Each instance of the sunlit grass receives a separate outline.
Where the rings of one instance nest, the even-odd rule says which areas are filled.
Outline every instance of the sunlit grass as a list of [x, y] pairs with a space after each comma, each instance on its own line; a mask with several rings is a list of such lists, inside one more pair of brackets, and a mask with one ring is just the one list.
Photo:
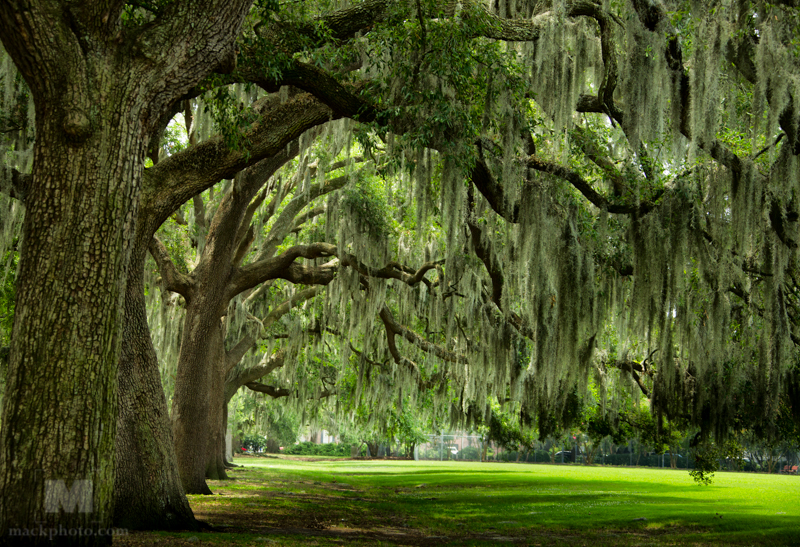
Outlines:
[[[211, 483], [218, 496], [190, 496], [190, 500], [198, 516], [213, 525], [235, 527], [236, 518], [253, 519], [283, 545], [309, 544], [311, 535], [318, 544], [372, 544], [378, 538], [385, 544], [431, 544], [440, 543], [468, 545], [505, 543], [619, 545], [800, 545], [800, 477], [718, 472], [711, 486], [697, 486], [685, 470], [483, 463], [382, 461], [300, 461], [252, 458], [236, 460], [246, 466], [232, 471], [233, 481]], [[265, 532], [241, 526], [238, 543], [246, 544]], [[305, 527], [323, 531], [296, 537], [291, 534]]]

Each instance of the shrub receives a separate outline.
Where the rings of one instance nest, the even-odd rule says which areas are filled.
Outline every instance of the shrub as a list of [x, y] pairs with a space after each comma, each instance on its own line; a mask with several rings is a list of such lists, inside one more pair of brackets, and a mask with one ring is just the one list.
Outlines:
[[329, 456], [350, 456], [350, 445], [340, 444], [317, 444], [307, 441], [306, 442], [298, 443], [285, 449], [283, 453], [294, 455]]
[[266, 442], [264, 438], [257, 435], [249, 436], [243, 438], [241, 442], [242, 446], [251, 452], [258, 452], [262, 450], [265, 446]]

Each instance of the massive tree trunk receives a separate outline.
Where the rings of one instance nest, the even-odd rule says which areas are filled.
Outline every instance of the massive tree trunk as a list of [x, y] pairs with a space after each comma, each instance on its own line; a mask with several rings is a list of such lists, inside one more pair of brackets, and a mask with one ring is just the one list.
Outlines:
[[[225, 468], [227, 469], [238, 466], [233, 461], [232, 456], [232, 452], [228, 450], [226, 440], [228, 429], [229, 408], [227, 401], [223, 406], [223, 418], [222, 422], [223, 426], [223, 441], [221, 446], [222, 454], [222, 458]], [[231, 439], [234, 444], [236, 439]], [[235, 446], [235, 444], [231, 447]]]
[[0, 532], [3, 542], [52, 544], [50, 536], [38, 533], [44, 528], [58, 531], [58, 544], [108, 544], [111, 536], [98, 532], [111, 526], [113, 504], [117, 392], [117, 366], [120, 353], [122, 313], [134, 224], [139, 204], [145, 142], [157, 120], [178, 97], [233, 54], [233, 42], [250, 3], [243, 0], [211, 0], [173, 4], [154, 22], [132, 33], [122, 22], [123, 2], [77, 2], [33, 1], [0, 3], [0, 39], [31, 90], [36, 111], [36, 137], [32, 175], [25, 197], [26, 208], [11, 348], [0, 436]]
[[[178, 475], [170, 419], [160, 377], [157, 358], [148, 327], [144, 294], [143, 275], [147, 246], [137, 229], [137, 241], [131, 261], [131, 268], [125, 299], [125, 315], [122, 351], [119, 367], [119, 413], [117, 422], [114, 526], [130, 529], [190, 529], [195, 527], [195, 522]], [[148, 229], [145, 236], [148, 241], [153, 236]]]
[[[0, 461], [0, 517], [4, 536], [18, 529], [38, 530], [41, 523], [45, 528], [101, 528], [110, 526], [113, 484], [117, 362], [120, 345], [120, 329], [133, 219], [136, 211], [143, 136], [135, 99], [119, 96], [119, 91], [107, 100], [99, 127], [90, 138], [78, 142], [84, 131], [91, 131], [81, 112], [71, 111], [68, 96], [43, 108], [37, 96], [35, 161], [28, 191], [17, 290], [16, 310], [3, 410]], [[47, 512], [65, 499], [63, 489], [76, 493], [75, 481], [83, 481], [89, 500], [84, 506]], [[58, 116], [46, 115], [52, 108], [74, 118], [75, 126], [68, 132]], [[109, 80], [98, 82], [100, 88], [113, 89]]]
[[209, 401], [209, 435], [206, 477], [213, 480], [228, 480], [224, 460], [225, 435], [226, 431], [223, 409], [224, 401], [224, 383], [227, 370], [227, 361], [222, 336], [224, 332], [221, 324], [219, 342], [214, 349], [213, 357], [209, 364], [211, 379], [211, 389], [208, 395]]
[[211, 407], [210, 422], [211, 428], [209, 440], [209, 455], [206, 475], [208, 479], [215, 480], [227, 480], [228, 478], [226, 471], [225, 450], [226, 421], [227, 415], [226, 409], [223, 403], [223, 389], [220, 385], [224, 380], [224, 376], [220, 379], [220, 371], [216, 369], [213, 373], [215, 377], [212, 382], [213, 386], [211, 394]]
[[206, 482], [210, 456], [216, 452], [211, 436], [216, 426], [212, 416], [212, 401], [215, 416], [221, 411], [224, 372], [221, 381], [215, 379], [219, 374], [216, 369], [225, 366], [224, 334], [221, 319], [227, 309], [229, 297], [227, 289], [239, 226], [251, 199], [257, 190], [258, 186], [247, 192], [238, 191], [227, 194], [215, 214], [201, 260], [194, 272], [196, 283], [187, 304], [185, 323], [179, 356], [172, 410], [174, 425], [176, 451], [181, 479], [188, 494], [211, 494]]
[[[182, 483], [188, 494], [211, 494], [204, 479], [225, 479], [226, 475], [222, 450], [225, 432], [222, 415], [225, 398], [225, 382], [228, 372], [250, 346], [246, 344], [234, 351], [237, 357], [230, 357], [225, 349], [225, 333], [222, 319], [227, 311], [229, 300], [238, 293], [231, 290], [231, 279], [238, 267], [235, 257], [243, 244], [253, 211], [251, 202], [258, 191], [274, 172], [299, 151], [296, 141], [288, 150], [285, 146], [309, 128], [324, 123], [327, 109], [305, 109], [289, 122], [294, 121], [289, 131], [275, 123], [275, 135], [280, 147], [275, 155], [253, 166], [234, 182], [234, 187], [223, 199], [214, 215], [202, 255], [183, 293], [187, 301], [187, 309], [178, 363], [172, 412], [177, 460]], [[174, 269], [165, 253], [155, 252], [155, 257], [163, 274]], [[168, 289], [179, 290], [171, 280], [176, 276], [165, 275]], [[254, 286], [257, 282], [238, 291]]]
[[210, 401], [213, 361], [209, 361], [209, 352], [213, 351], [212, 339], [221, 340], [220, 313], [204, 313], [204, 308], [213, 304], [210, 299], [200, 297], [188, 303], [183, 338], [181, 346], [173, 400], [172, 415], [174, 424], [175, 446], [180, 476], [186, 492], [192, 494], [212, 494], [205, 481], [208, 461], [211, 428], [210, 417], [211, 406]]

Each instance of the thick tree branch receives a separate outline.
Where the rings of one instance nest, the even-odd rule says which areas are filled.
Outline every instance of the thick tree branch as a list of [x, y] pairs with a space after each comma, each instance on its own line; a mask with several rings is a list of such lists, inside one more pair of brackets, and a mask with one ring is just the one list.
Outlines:
[[235, 265], [239, 265], [252, 244], [255, 236], [255, 227], [252, 223], [255, 213], [275, 188], [275, 184], [272, 183], [265, 186], [252, 202], [248, 206], [234, 241], [238, 242], [238, 246], [234, 262]]
[[388, 308], [384, 306], [379, 314], [388, 332], [401, 336], [409, 342], [425, 352], [430, 353], [445, 361], [463, 364], [469, 364], [466, 357], [446, 350], [435, 344], [429, 342], [414, 332], [403, 325], [397, 323], [393, 316]]
[[312, 299], [321, 293], [324, 287], [319, 286], [315, 286], [297, 292], [288, 299], [279, 305], [273, 308], [264, 320], [262, 324], [263, 330], [269, 329], [273, 324], [299, 304], [308, 300]]
[[327, 208], [324, 204], [313, 208], [306, 211], [302, 214], [296, 217], [295, 221], [289, 233], [298, 233], [301, 229], [304, 224], [309, 221], [325, 213]]
[[[65, 123], [65, 130], [69, 127], [68, 119], [72, 116], [78, 121], [85, 121], [82, 126], [88, 125], [89, 101], [91, 96], [87, 65], [81, 43], [71, 27], [71, 14], [68, 7], [59, 2], [41, 0], [33, 1], [8, 0], [0, 3], [0, 39], [38, 102], [65, 96], [66, 104], [71, 104], [71, 111], [61, 113]], [[82, 133], [87, 127], [80, 127]]]
[[520, 206], [518, 202], [511, 205], [508, 202], [503, 185], [494, 178], [485, 160], [484, 155], [483, 144], [479, 141], [477, 145], [478, 151], [478, 159], [474, 167], [471, 172], [471, 181], [486, 199], [489, 204], [496, 213], [507, 221], [513, 223], [519, 223], [519, 210]]
[[267, 25], [259, 27], [257, 31], [260, 36], [279, 46], [288, 53], [295, 53], [307, 48], [316, 48], [330, 42], [338, 43], [351, 39], [359, 32], [365, 30], [384, 19], [390, 9], [396, 2], [392, 0], [368, 0], [317, 18], [312, 21], [302, 21], [274, 20]]
[[289, 397], [294, 391], [281, 387], [276, 387], [258, 382], [249, 382], [244, 385], [250, 390], [266, 394], [273, 398], [278, 398]]
[[227, 147], [221, 137], [215, 137], [166, 158], [157, 165], [145, 171], [144, 176], [146, 204], [156, 210], [157, 216], [167, 218], [178, 206], [205, 189], [225, 178], [232, 178], [242, 169], [263, 159], [274, 156], [307, 130], [335, 118], [330, 109], [309, 95], [301, 94], [283, 104], [276, 96], [262, 100], [253, 108], [261, 117], [242, 136], [242, 142], [247, 143], [245, 149], [232, 150]]
[[492, 282], [492, 300], [501, 311], [503, 311], [502, 296], [505, 280], [503, 272], [498, 257], [492, 252], [492, 248], [485, 239], [482, 229], [470, 219], [467, 219], [467, 223], [476, 256], [482, 261]]
[[[300, 148], [298, 140], [293, 140], [290, 145], [273, 157], [265, 159], [250, 167], [237, 179], [241, 182], [237, 190], [251, 192], [256, 188], [263, 186], [274, 174], [277, 170], [299, 154]], [[279, 181], [264, 188], [261, 192], [247, 207], [238, 227], [237, 235], [234, 240], [237, 249], [232, 262], [234, 266], [239, 266], [253, 243], [256, 230], [260, 229], [252, 224], [255, 213], [275, 186], [279, 186]], [[276, 203], [272, 202], [265, 213], [260, 222], [266, 222], [276, 207]]]
[[181, 295], [188, 301], [194, 296], [194, 283], [190, 276], [184, 274], [178, 271], [171, 259], [165, 245], [156, 237], [153, 237], [149, 246], [149, 250], [155, 261], [161, 274], [166, 289], [177, 293]]
[[[280, 387], [276, 387], [256, 382], [249, 382], [245, 384], [250, 390], [266, 394], [273, 398], [279, 398], [288, 397], [294, 395], [298, 395], [298, 391]], [[312, 399], [321, 399], [326, 398], [336, 393], [327, 389], [321, 389], [317, 395]]]
[[[529, 168], [555, 176], [570, 183], [590, 202], [599, 208], [613, 214], [648, 214], [655, 206], [654, 202], [643, 202], [636, 206], [615, 203], [596, 191], [591, 184], [577, 173], [556, 163], [544, 160], [532, 154], [524, 161]], [[473, 184], [481, 193], [495, 212], [509, 222], [515, 223], [519, 221], [519, 203], [509, 204], [502, 184], [493, 177], [484, 157], [484, 143], [478, 143], [479, 157], [470, 177]], [[594, 150], [593, 156], [600, 164], [601, 168], [609, 168], [609, 176], [619, 177], [619, 172], [614, 169]], [[660, 198], [663, 191], [657, 194], [654, 201]], [[620, 184], [621, 180], [617, 179], [614, 185]]]
[[318, 267], [308, 267], [293, 263], [299, 257], [309, 259], [324, 258], [336, 256], [337, 250], [335, 246], [327, 243], [313, 243], [308, 245], [300, 245], [291, 247], [279, 255], [252, 263], [236, 269], [233, 274], [226, 293], [228, 300], [240, 293], [271, 279], [281, 278], [296, 283], [325, 285], [332, 281], [339, 267], [338, 259]]
[[308, 191], [299, 191], [295, 197], [286, 205], [268, 233], [263, 246], [259, 251], [256, 261], [262, 261], [272, 256], [277, 248], [292, 230], [294, 225], [294, 219], [299, 212], [315, 199], [343, 187], [352, 179], [345, 175], [326, 180], [321, 184], [313, 184]]
[[247, 254], [255, 239], [255, 231], [252, 224], [241, 238], [237, 237], [239, 244], [232, 260], [232, 264], [235, 266], [239, 266]]
[[[505, 41], [535, 41], [539, 39], [543, 30], [549, 26], [556, 14], [552, 12], [543, 12], [529, 20], [521, 19], [508, 19], [502, 18], [488, 11], [481, 3], [473, 2], [464, 2], [464, 8], [459, 16], [464, 20], [468, 36], [475, 38], [481, 37]], [[566, 7], [566, 16], [571, 17], [587, 16], [605, 19], [599, 6], [591, 1], [581, 0], [568, 3]], [[455, 15], [454, 10], [447, 13]], [[454, 7], [454, 2], [449, 5]]]
[[585, 156], [602, 170], [606, 177], [611, 181], [614, 193], [617, 197], [622, 196], [625, 190], [631, 191], [626, 184], [623, 176], [612, 161], [601, 151], [593, 140], [593, 136], [589, 130], [579, 126], [576, 126], [573, 133], [575, 139]]
[[227, 373], [225, 384], [225, 400], [227, 404], [240, 387], [250, 382], [253, 382], [284, 366], [286, 353], [285, 349], [281, 349], [268, 357], [266, 355], [257, 366], [249, 367], [244, 367], [239, 363]]
[[396, 262], [390, 262], [384, 267], [380, 269], [368, 266], [359, 261], [355, 256], [341, 251], [339, 254], [342, 266], [347, 266], [352, 268], [364, 276], [385, 279], [396, 279], [413, 287], [421, 281], [428, 283], [424, 276], [429, 271], [444, 263], [444, 260], [428, 262], [424, 263], [419, 269], [415, 271], [405, 267]]
[[[331, 109], [337, 117], [349, 117], [362, 122], [374, 122], [380, 111], [362, 98], [359, 92], [360, 88], [348, 83], [343, 83], [327, 71], [314, 65], [291, 59], [282, 70], [278, 79], [270, 78], [268, 69], [255, 64], [251, 64], [238, 70], [232, 77], [237, 80], [252, 82], [271, 92], [278, 91], [281, 86], [292, 86], [312, 94]], [[260, 52], [252, 52], [255, 57]]]
[[203, 198], [199, 193], [192, 197], [192, 202], [194, 210], [195, 224], [202, 229], [207, 228], [206, 210]]
[[[644, 202], [639, 205], [624, 205], [612, 203], [604, 196], [600, 194], [584, 179], [577, 173], [567, 168], [553, 162], [549, 162], [535, 156], [530, 156], [526, 162], [527, 166], [536, 170], [547, 173], [562, 179], [568, 182], [574, 187], [590, 202], [600, 209], [604, 209], [610, 213], [617, 214], [630, 214], [637, 213], [641, 215], [645, 214], [653, 209], [654, 203]], [[656, 198], [660, 197], [660, 192]]]
[[[197, 0], [192, 2], [170, 2], [166, 4], [152, 23], [144, 26], [132, 36], [134, 44], [125, 44], [137, 51], [148, 64], [155, 64], [164, 81], [171, 82], [169, 86], [160, 85], [162, 91], [156, 91], [153, 102], [159, 112], [211, 71], [226, 73], [231, 71], [235, 63], [235, 40], [239, 33], [242, 23], [252, 4], [252, 0]], [[163, 55], [166, 50], [171, 55]]]
[[617, 360], [618, 361], [608, 362], [607, 365], [617, 368], [630, 374], [641, 390], [645, 397], [650, 397], [650, 392], [644, 384], [639, 374], [648, 373], [643, 364], [630, 360], [621, 361]]

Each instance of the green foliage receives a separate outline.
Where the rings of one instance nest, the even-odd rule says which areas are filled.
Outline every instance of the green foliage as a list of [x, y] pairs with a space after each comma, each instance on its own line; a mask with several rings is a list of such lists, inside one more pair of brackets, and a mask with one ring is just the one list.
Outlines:
[[283, 452], [284, 454], [297, 455], [324, 456], [329, 456], [350, 457], [350, 444], [338, 444], [332, 443], [322, 444], [318, 444], [306, 441], [301, 443], [295, 444], [286, 448]]
[[186, 149], [188, 142], [188, 137], [185, 126], [174, 120], [168, 124], [163, 134], [161, 144], [164, 151], [167, 155], [172, 155]]
[[[8, 251], [4, 257], [0, 257], [1, 260], [0, 265], [0, 348], [10, 345], [11, 331], [13, 324], [16, 289], [15, 276], [19, 257], [17, 251]], [[0, 354], [0, 362], [4, 359]]]
[[704, 485], [708, 486], [712, 483], [714, 474], [719, 468], [719, 459], [722, 453], [714, 442], [706, 442], [698, 445], [693, 449], [694, 462], [695, 466], [689, 473], [698, 485]]
[[253, 5], [262, 17], [263, 16], [268, 14], [271, 12], [277, 12], [280, 8], [280, 0], [255, 0]]
[[[675, 97], [630, 90], [638, 84], [676, 80], [663, 66], [649, 75], [665, 48], [681, 48], [692, 83], [701, 81], [706, 39], [696, 5], [683, 1], [668, 3], [677, 38], [646, 31], [624, 1], [608, 4], [622, 71], [613, 102], [625, 111], [626, 125], [613, 120], [611, 111], [575, 114], [573, 98], [597, 92], [601, 68], [598, 46], [595, 24], [588, 17], [566, 26], [558, 13], [539, 41], [526, 45], [474, 38], [496, 23], [475, 3], [461, 3], [453, 16], [450, 3], [422, 0], [410, 6], [398, 4], [354, 39], [336, 40], [320, 16], [342, 5], [336, 1], [282, 3], [258, 0], [237, 46], [270, 86], [301, 62], [323, 69], [378, 108], [377, 122], [349, 127], [317, 147], [317, 166], [343, 157], [342, 149], [390, 161], [338, 194], [326, 218], [282, 245], [325, 240], [345, 247], [366, 233], [363, 261], [378, 269], [394, 259], [411, 272], [424, 260], [446, 258], [436, 281], [409, 289], [389, 280], [384, 289], [347, 293], [344, 270], [328, 290], [332, 298], [315, 310], [294, 309], [268, 333], [301, 347], [283, 381], [300, 391], [336, 384], [338, 413], [359, 421], [360, 439], [396, 438], [410, 446], [432, 429], [431, 410], [424, 401], [425, 422], [385, 395], [420, 381], [448, 375], [438, 403], [463, 387], [457, 384], [479, 369], [492, 396], [527, 398], [523, 407], [494, 408], [486, 425], [487, 436], [511, 450], [532, 443], [524, 428], [535, 427], [543, 440], [577, 427], [597, 446], [606, 436], [617, 442], [633, 437], [661, 453], [681, 441], [687, 421], [708, 428], [743, 429], [756, 418], [742, 411], [727, 423], [735, 406], [775, 417], [775, 405], [753, 404], [736, 389], [732, 398], [718, 388], [699, 402], [678, 389], [667, 403], [653, 384], [730, 385], [761, 365], [751, 358], [759, 351], [773, 355], [762, 341], [775, 336], [762, 328], [771, 322], [757, 312], [772, 313], [764, 300], [779, 292], [764, 281], [787, 256], [766, 259], [772, 240], [756, 237], [747, 253], [729, 233], [735, 192], [719, 165], [711, 161], [696, 142], [714, 139], [744, 159], [774, 141], [775, 121], [759, 102], [758, 90], [734, 74], [716, 77], [716, 65], [705, 79], [728, 90], [692, 98], [690, 120], [713, 119], [699, 105], [712, 109], [723, 123], [688, 146], [679, 131]], [[251, 104], [259, 95], [220, 76], [210, 82], [202, 103], [229, 147], [247, 151], [243, 131], [256, 119]], [[429, 341], [468, 355], [471, 364], [463, 370], [433, 358], [397, 337], [408, 366], [388, 354], [376, 317], [362, 317], [364, 310], [385, 302], [402, 323]], [[473, 215], [492, 246], [504, 278], [502, 320], [493, 325], [484, 318], [492, 282], [463, 229], [465, 214]], [[506, 204], [526, 206], [516, 227], [498, 218], [467, 180], [480, 138], [493, 179], [504, 188]], [[583, 190], [561, 176], [517, 167], [534, 148], [537, 157], [572, 170], [611, 205], [637, 206], [652, 201], [656, 207], [633, 214], [610, 214], [587, 200]], [[659, 359], [640, 377], [656, 411], [653, 416], [630, 377], [612, 366], [630, 353], [635, 364], [656, 347]], [[159, 234], [181, 272], [193, 262], [190, 236], [172, 222]], [[731, 308], [729, 286], [753, 288], [722, 327], [707, 320]], [[764, 193], [784, 198], [776, 216], [792, 216], [793, 190], [765, 187]], [[314, 325], [341, 331], [340, 337], [320, 335], [322, 350], [299, 334]], [[162, 147], [170, 154], [182, 149], [186, 137], [168, 127]], [[278, 281], [265, 292], [265, 311], [288, 292], [287, 285]], [[296, 423], [319, 418], [324, 402], [292, 402], [307, 411]], [[534, 81], [539, 73], [558, 83], [556, 97], [545, 96]], [[741, 16], [736, 34], [752, 38], [761, 21]], [[753, 261], [757, 276], [726, 272], [743, 260]], [[264, 432], [278, 422], [263, 416], [242, 428]], [[506, 324], [515, 317], [532, 331], [528, 341]], [[150, 9], [129, 11], [144, 22], [164, 6], [155, 1]], [[577, 362], [570, 352], [578, 346], [602, 356]], [[283, 177], [310, 177], [295, 171], [307, 160], [295, 160]], [[757, 169], [769, 165], [777, 148], [755, 159]], [[351, 221], [357, 228], [336, 242], [336, 230]], [[270, 337], [259, 349], [272, 352], [283, 344]], [[477, 401], [485, 401], [484, 385], [468, 387]], [[454, 418], [473, 401], [452, 401]], [[585, 376], [595, 366], [599, 372], [587, 393]], [[366, 360], [347, 352], [347, 344], [364, 351]], [[580, 285], [586, 287], [586, 298], [570, 300]], [[777, 424], [760, 423], [759, 436]], [[508, 381], [526, 386], [512, 394]], [[773, 370], [763, 378], [780, 378], [783, 371]], [[598, 318], [578, 327], [580, 317]], [[487, 360], [483, 371], [473, 360]]]
[[171, 259], [177, 270], [184, 274], [188, 274], [190, 270], [190, 263], [194, 261], [195, 257], [195, 252], [188, 226], [177, 221], [175, 215], [169, 219], [158, 229], [157, 236], [165, 246]]
[[[215, 81], [209, 84], [210, 89], [203, 97], [203, 108], [212, 118], [215, 131], [221, 135], [227, 147], [233, 150], [242, 150], [246, 155], [249, 142], [245, 136], [245, 130], [258, 119], [258, 115], [253, 109], [251, 104], [244, 104], [237, 98], [229, 87], [218, 85]], [[253, 86], [245, 85], [245, 91], [249, 93]]]
[[534, 441], [533, 435], [522, 430], [519, 422], [518, 413], [503, 412], [498, 409], [493, 410], [489, 419], [488, 430], [485, 436], [486, 442], [493, 442], [498, 444], [506, 450], [510, 451], [517, 450], [521, 448], [532, 448]]
[[624, 444], [632, 435], [633, 431], [628, 423], [613, 419], [610, 413], [603, 414], [599, 407], [594, 406], [588, 415], [585, 428], [585, 432], [593, 442], [600, 443], [605, 437], [611, 437], [613, 444]]
[[150, 22], [161, 13], [164, 8], [173, 2], [173, 0], [141, 0], [134, 2], [126, 3], [121, 14], [121, 19], [124, 26], [131, 28], [135, 28]]
[[298, 431], [301, 425], [297, 415], [284, 402], [254, 394], [244, 394], [240, 393], [232, 399], [230, 407], [233, 415], [234, 430], [238, 438], [257, 438], [263, 441], [273, 441], [280, 446], [289, 446], [296, 442]]
[[[505, 116], [494, 116], [493, 107], [499, 95], [510, 104], [524, 97], [524, 68], [517, 63], [516, 56], [501, 43], [488, 40], [472, 39], [487, 23], [483, 12], [471, 4], [465, 4], [462, 18], [443, 17], [441, 12], [447, 5], [437, 2], [425, 1], [418, 4], [424, 15], [432, 17], [404, 18], [401, 24], [389, 17], [387, 24], [378, 26], [367, 36], [366, 49], [379, 72], [377, 77], [371, 80], [367, 89], [368, 96], [383, 109], [385, 118], [378, 121], [379, 125], [387, 124], [394, 115], [416, 121], [399, 140], [413, 147], [429, 146], [443, 137], [445, 141], [444, 154], [463, 167], [474, 162], [474, 141], [482, 132], [493, 128], [502, 134], [502, 126], [507, 120]], [[503, 82], [502, 87], [493, 82]]]
[[16, 149], [33, 143], [34, 137], [33, 126], [33, 120], [29, 119], [28, 106], [32, 98], [29, 90], [24, 80], [18, 71], [6, 74], [0, 72], [0, 90], [4, 90], [8, 94], [5, 101], [0, 100], [0, 144]]
[[407, 397], [401, 412], [397, 411], [396, 407], [390, 413], [387, 420], [387, 425], [386, 434], [389, 439], [395, 439], [400, 443], [408, 448], [409, 452], [413, 451], [413, 447], [417, 444], [427, 441], [427, 434], [430, 433], [430, 424], [420, 419], [420, 413], [418, 409], [413, 406], [411, 399]]
[[266, 441], [264, 437], [256, 435], [245, 436], [241, 441], [241, 446], [251, 452], [259, 452], [263, 450], [266, 446]]
[[367, 233], [370, 237], [376, 240], [384, 240], [394, 234], [395, 230], [389, 212], [387, 201], [386, 189], [378, 178], [371, 177], [369, 178], [361, 178], [353, 185], [343, 191], [342, 204], [357, 224], [360, 230]]
[[577, 389], [573, 389], [566, 395], [564, 404], [559, 408], [555, 410], [547, 407], [543, 404], [540, 405], [537, 418], [538, 437], [540, 440], [550, 437], [558, 437], [560, 433], [578, 423], [581, 417], [583, 410], [583, 399], [579, 394]]

